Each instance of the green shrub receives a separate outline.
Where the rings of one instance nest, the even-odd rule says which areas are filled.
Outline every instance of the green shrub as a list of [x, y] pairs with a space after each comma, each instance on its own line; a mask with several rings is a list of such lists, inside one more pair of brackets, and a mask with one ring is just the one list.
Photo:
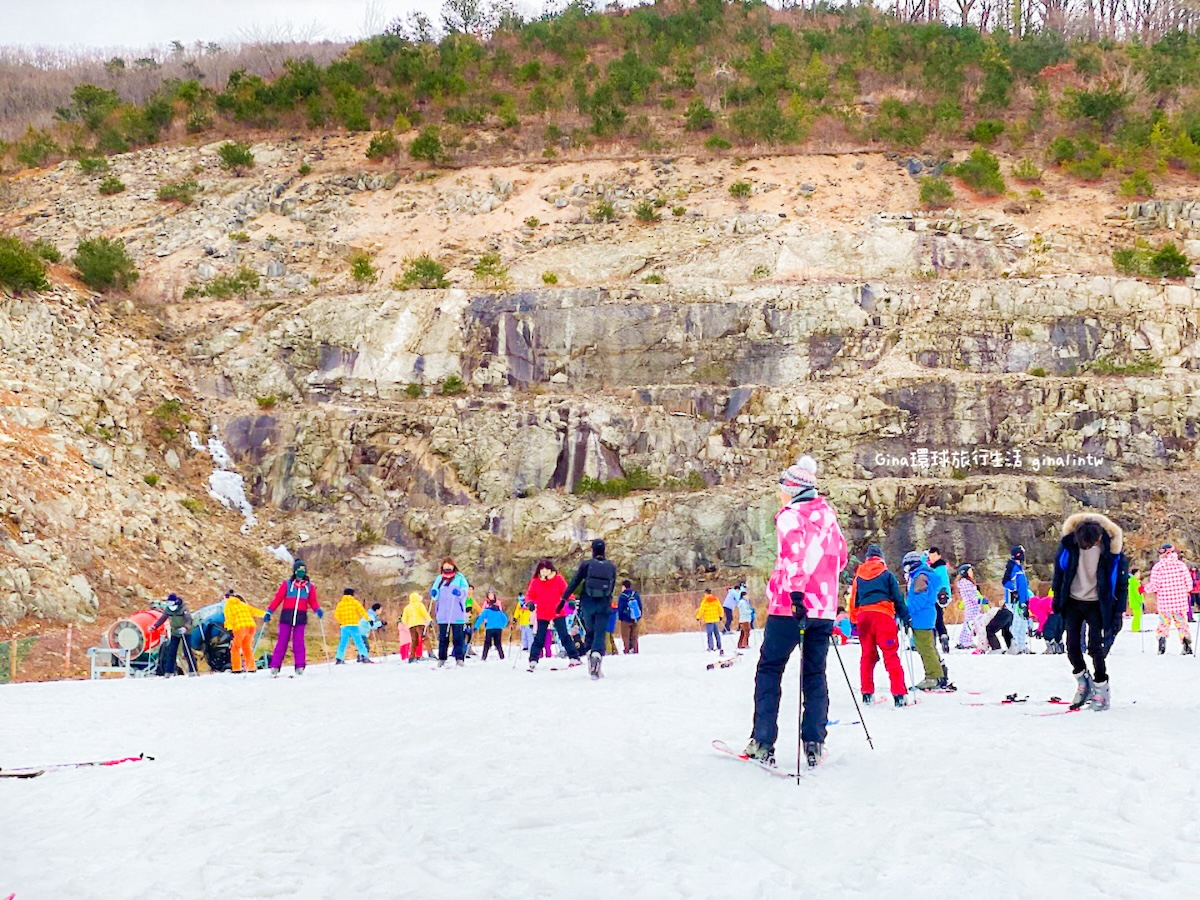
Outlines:
[[1037, 165], [1027, 158], [1023, 158], [1013, 165], [1011, 175], [1018, 181], [1025, 183], [1037, 183], [1041, 181], [1043, 173]]
[[62, 151], [49, 133], [29, 127], [22, 138], [16, 145], [15, 157], [18, 163], [26, 167], [35, 168], [43, 166], [54, 156]]
[[674, 217], [683, 217], [686, 213], [686, 208], [681, 205], [673, 206], [671, 212]]
[[771, 273], [770, 267], [761, 264], [755, 266], [752, 272], [752, 279], [757, 280], [768, 277]]
[[49, 289], [49, 284], [45, 276], [46, 267], [44, 258], [31, 246], [14, 236], [0, 234], [0, 286], [17, 293], [25, 291], [39, 291]]
[[715, 124], [715, 115], [707, 106], [701, 98], [697, 97], [690, 101], [685, 113], [685, 128], [689, 131], [698, 131], [711, 129]]
[[1152, 248], [1143, 240], [1139, 240], [1134, 247], [1120, 248], [1114, 251], [1112, 255], [1114, 266], [1118, 272], [1128, 275], [1140, 275], [1154, 277], [1181, 278], [1190, 277], [1193, 273], [1187, 258], [1173, 242], [1167, 242], [1156, 249]]
[[278, 399], [275, 395], [256, 396], [256, 402], [259, 408], [266, 410], [272, 409], [277, 405]]
[[154, 473], [148, 473], [143, 476], [144, 483], [151, 487], [154, 487], [158, 485], [160, 481], [160, 476]]
[[948, 168], [950, 172], [982, 196], [994, 196], [1005, 193], [1006, 187], [1000, 169], [998, 159], [986, 149], [977, 148], [971, 152], [967, 160]]
[[445, 267], [427, 254], [409, 260], [403, 272], [393, 283], [393, 288], [399, 290], [424, 289], [443, 289], [451, 286], [445, 277], [447, 271]]
[[954, 193], [950, 183], [943, 178], [934, 176], [925, 176], [920, 179], [919, 197], [921, 204], [930, 209], [944, 208], [950, 205], [954, 198]]
[[542, 224], [538, 218], [534, 216], [529, 216], [524, 221], [525, 226], [531, 229], [538, 229]]
[[1119, 188], [1120, 195], [1126, 197], [1148, 198], [1153, 196], [1155, 192], [1155, 187], [1149, 176], [1144, 170], [1138, 169], [1129, 176], [1121, 181]]
[[642, 283], [649, 284], [663, 284], [665, 280], [663, 276], [659, 273], [650, 273], [641, 279]]
[[408, 397], [412, 399], [417, 399], [423, 396], [424, 392], [424, 389], [422, 385], [417, 383], [410, 383], [405, 387], [405, 392]]
[[205, 296], [226, 299], [236, 295], [246, 302], [251, 293], [257, 291], [260, 285], [260, 276], [252, 269], [242, 266], [236, 273], [218, 276], [203, 284], [193, 284], [184, 291], [184, 300], [200, 296]]
[[441, 138], [440, 131], [437, 126], [428, 126], [422, 130], [410, 145], [409, 152], [412, 159], [436, 164], [444, 159], [446, 155]]
[[218, 155], [222, 167], [238, 176], [245, 170], [253, 167], [255, 163], [253, 154], [248, 144], [232, 141], [227, 141], [218, 147]]
[[752, 193], [752, 186], [750, 182], [745, 180], [737, 180], [729, 186], [729, 194], [733, 197], [740, 200], [744, 200], [750, 197]]
[[1034, 367], [1029, 370], [1028, 374], [1035, 377], [1047, 377], [1047, 372], [1044, 367]]
[[606, 200], [602, 200], [597, 202], [592, 211], [592, 217], [595, 221], [612, 222], [617, 219], [617, 213], [612, 203]]
[[62, 253], [55, 246], [45, 239], [39, 238], [30, 245], [34, 253], [48, 263], [59, 263], [62, 259]]
[[178, 502], [189, 512], [194, 515], [198, 515], [207, 511], [203, 503], [191, 497], [186, 497]]
[[1064, 166], [1076, 160], [1079, 154], [1079, 149], [1073, 139], [1063, 136], [1059, 136], [1051, 141], [1049, 148], [1049, 156], [1057, 166]]
[[101, 195], [110, 196], [124, 191], [126, 187], [116, 175], [109, 175], [102, 180], [99, 185], [98, 190]]
[[229, 234], [228, 236], [230, 241], [236, 243], [246, 243], [250, 241], [250, 237], [248, 233], [244, 231], [237, 231]]
[[503, 265], [500, 254], [494, 251], [483, 254], [472, 268], [472, 273], [476, 281], [487, 286], [499, 289], [506, 287], [510, 284], [508, 268]]
[[376, 133], [371, 139], [366, 150], [366, 158], [373, 160], [379, 160], [398, 156], [401, 150], [400, 143], [391, 130]]
[[1108, 155], [1101, 153], [1093, 153], [1064, 166], [1072, 175], [1078, 178], [1089, 181], [1097, 181], [1103, 178], [1110, 162]]
[[103, 157], [93, 156], [84, 156], [79, 158], [78, 162], [79, 168], [81, 173], [88, 176], [106, 173], [109, 168], [108, 160]]
[[551, 271], [546, 271], [541, 274], [541, 279], [544, 284], [550, 285], [554, 285], [558, 283], [558, 278], [557, 274]]
[[362, 250], [358, 250], [351, 253], [350, 258], [350, 270], [352, 278], [360, 286], [371, 284], [378, 280], [378, 271], [374, 265], [370, 254]]
[[1096, 359], [1087, 365], [1087, 371], [1102, 375], [1116, 375], [1129, 376], [1157, 374], [1161, 369], [1161, 364], [1148, 354], [1139, 354], [1137, 358], [1127, 363], [1120, 363], [1106, 357]]
[[727, 150], [732, 147], [731, 142], [724, 138], [718, 135], [710, 135], [704, 142], [704, 147], [709, 150], [714, 151]]
[[197, 181], [189, 180], [173, 182], [160, 186], [157, 190], [157, 199], [166, 202], [177, 202], [186, 206], [192, 203], [199, 188]]
[[303, 177], [309, 175], [312, 171], [312, 167], [309, 163], [305, 162], [300, 165], [298, 169], [298, 174]]
[[1070, 94], [1074, 114], [1080, 117], [1091, 119], [1104, 130], [1110, 129], [1116, 118], [1129, 102], [1129, 97], [1123, 91], [1111, 87], [1098, 91], [1077, 91]]
[[461, 377], [454, 373], [443, 380], [440, 388], [442, 395], [456, 395], [465, 393], [467, 386]]
[[72, 261], [84, 283], [95, 290], [123, 289], [137, 281], [139, 274], [122, 240], [100, 237], [80, 242]]
[[984, 146], [991, 146], [1005, 130], [1004, 122], [993, 119], [985, 119], [978, 122], [966, 133], [967, 139]]
[[635, 206], [635, 218], [640, 222], [650, 224], [660, 222], [661, 216], [653, 202], [644, 199]]

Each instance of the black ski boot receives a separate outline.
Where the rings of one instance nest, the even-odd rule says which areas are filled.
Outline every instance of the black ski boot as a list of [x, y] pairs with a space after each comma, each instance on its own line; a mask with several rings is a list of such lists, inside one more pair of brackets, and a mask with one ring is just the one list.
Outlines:
[[893, 695], [894, 702], [894, 706], [898, 708], [905, 707], [907, 704], [907, 695], [904, 694], [900, 695]]
[[760, 763], [764, 765], [775, 766], [774, 747], [761, 744], [752, 738], [743, 753], [746, 758]]
[[949, 634], [942, 634], [940, 637], [940, 642], [943, 654], [949, 654], [950, 650]]
[[823, 743], [812, 741], [806, 741], [803, 746], [805, 757], [809, 768], [815, 768], [819, 763], [821, 758], [824, 754]]
[[1191, 642], [1189, 638], [1185, 637], [1182, 640], [1182, 655], [1193, 655], [1193, 651]]
[[1166, 650], [1166, 637], [1158, 637], [1158, 655], [1164, 655]]
[[862, 695], [862, 703], [869, 705], [873, 703], [873, 694], [865, 692]]

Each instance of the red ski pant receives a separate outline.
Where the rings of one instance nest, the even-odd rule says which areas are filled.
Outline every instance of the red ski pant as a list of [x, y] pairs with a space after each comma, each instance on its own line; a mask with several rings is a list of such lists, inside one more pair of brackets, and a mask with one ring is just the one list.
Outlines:
[[861, 649], [860, 678], [862, 693], [874, 693], [874, 670], [881, 650], [893, 697], [906, 694], [905, 676], [898, 652], [898, 629], [895, 621], [891, 616], [870, 611], [860, 613], [858, 626]]

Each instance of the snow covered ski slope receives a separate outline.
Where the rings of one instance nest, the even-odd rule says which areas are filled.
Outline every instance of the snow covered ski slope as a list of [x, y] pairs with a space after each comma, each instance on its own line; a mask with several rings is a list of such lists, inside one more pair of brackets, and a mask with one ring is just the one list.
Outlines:
[[[378, 666], [311, 667], [300, 679], [218, 675], [188, 679], [28, 684], [0, 687], [0, 769], [148, 755], [153, 763], [60, 770], [51, 777], [0, 780], [0, 896], [28, 900], [105, 897], [166, 898], [702, 898], [1177, 898], [1196, 895], [1200, 874], [1200, 662], [1191, 657], [1154, 655], [1154, 639], [1122, 632], [1110, 658], [1113, 710], [1038, 718], [1029, 704], [966, 706], [963, 702], [1070, 695], [1074, 685], [1064, 656], [951, 656], [948, 665], [961, 693], [925, 696], [914, 708], [863, 708], [877, 750], [869, 750], [859, 725], [830, 727], [828, 761], [797, 783], [728, 762], [711, 749], [717, 738], [739, 751], [748, 737], [758, 639], [740, 665], [708, 671], [703, 634], [644, 637], [640, 656], [607, 659], [604, 680], [591, 683], [583, 667], [551, 676], [495, 659], [440, 671], [390, 658]], [[782, 768], [795, 766], [795, 663], [785, 676], [778, 757]], [[831, 719], [858, 719], [840, 669], [830, 653]], [[841, 648], [856, 691], [859, 648]]]

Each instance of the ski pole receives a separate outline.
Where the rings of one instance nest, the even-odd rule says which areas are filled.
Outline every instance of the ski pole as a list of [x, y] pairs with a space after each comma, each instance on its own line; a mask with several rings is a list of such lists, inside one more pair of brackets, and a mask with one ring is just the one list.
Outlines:
[[323, 647], [327, 662], [327, 667], [332, 675], [333, 668], [325, 633], [323, 622], [323, 616], [318, 616], [318, 621], [321, 633]]
[[852, 696], [860, 722], [863, 726], [865, 735], [869, 745], [872, 750], [874, 749], [872, 740], [869, 734], [859, 703], [858, 697], [851, 683], [845, 666], [840, 653], [840, 649], [836, 640], [833, 644], [839, 663], [841, 667], [849, 690]]
[[800, 625], [798, 643], [797, 647], [799, 658], [798, 699], [798, 741], [796, 782], [799, 786], [803, 767], [803, 715], [804, 699], [803, 695], [804, 653], [803, 649], [804, 645], [805, 629]]

